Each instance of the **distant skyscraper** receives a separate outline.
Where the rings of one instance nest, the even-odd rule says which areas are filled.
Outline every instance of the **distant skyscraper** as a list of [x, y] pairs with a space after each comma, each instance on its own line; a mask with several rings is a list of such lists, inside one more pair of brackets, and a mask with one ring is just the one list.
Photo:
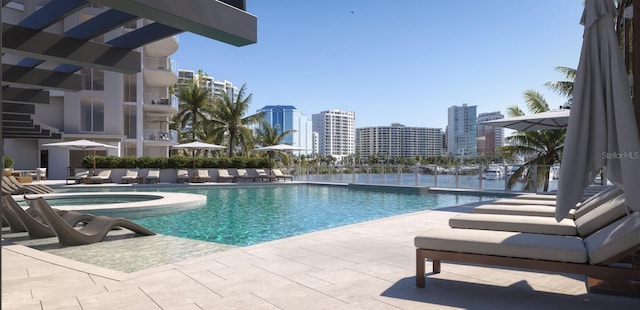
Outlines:
[[313, 131], [318, 133], [318, 154], [326, 156], [332, 156], [339, 160], [344, 157], [355, 153], [355, 113], [337, 110], [329, 110], [312, 115]]
[[186, 70], [180, 69], [179, 72], [178, 85], [184, 85], [190, 81], [194, 80], [196, 77], [201, 79], [202, 86], [207, 87], [213, 96], [222, 96], [223, 92], [226, 92], [228, 96], [234, 100], [236, 100], [238, 95], [239, 89], [234, 86], [232, 82], [224, 80], [222, 81], [213, 79], [214, 77], [205, 75], [203, 76], [198, 76], [198, 73], [192, 70]]
[[447, 132], [448, 144], [447, 142], [449, 156], [473, 157], [477, 155], [477, 146], [476, 139], [477, 135], [476, 106], [468, 106], [466, 103], [461, 106], [452, 106], [448, 108], [448, 119]]
[[311, 120], [294, 106], [288, 105], [269, 105], [258, 110], [257, 112], [263, 112], [265, 116], [265, 121], [275, 128], [277, 125], [280, 133], [289, 130], [294, 130], [295, 132], [285, 138], [284, 143], [309, 149], [306, 151], [302, 151], [301, 154], [310, 154], [313, 149], [312, 124]]
[[504, 128], [485, 125], [481, 124], [487, 121], [499, 119], [503, 119], [505, 117], [498, 111], [496, 112], [480, 113], [477, 118], [477, 149], [478, 155], [494, 155], [498, 153], [500, 148], [504, 145]]
[[442, 156], [442, 133], [440, 128], [409, 127], [395, 123], [390, 126], [371, 127], [359, 128], [356, 129], [356, 153], [360, 155], [362, 159], [367, 160], [370, 156], [375, 155], [381, 158], [408, 158]]

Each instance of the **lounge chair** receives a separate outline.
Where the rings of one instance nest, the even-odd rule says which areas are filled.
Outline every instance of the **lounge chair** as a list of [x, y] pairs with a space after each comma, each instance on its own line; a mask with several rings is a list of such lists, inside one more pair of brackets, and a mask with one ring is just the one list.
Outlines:
[[281, 180], [281, 179], [286, 182], [287, 178], [288, 179], [292, 181], [293, 177], [292, 175], [287, 175], [282, 173], [280, 169], [272, 169], [271, 171], [277, 180]]
[[460, 214], [451, 218], [449, 221], [450, 227], [464, 229], [474, 229], [548, 234], [587, 237], [601, 228], [623, 217], [627, 214], [624, 195], [620, 195], [587, 212], [580, 212], [577, 216], [575, 220], [566, 218], [559, 222], [553, 217], [511, 215], [493, 214]]
[[[26, 211], [10, 196], [3, 196], [2, 201], [3, 211], [7, 211], [17, 218], [21, 222], [28, 233], [30, 238], [35, 239], [54, 237], [55, 235], [54, 231], [40, 219], [33, 216]], [[64, 222], [73, 227], [79, 223], [84, 223], [93, 220], [96, 216], [94, 215], [75, 212], [65, 212], [61, 214], [52, 208], [52, 212], [61, 218]]]
[[30, 184], [24, 185], [19, 182], [14, 176], [9, 176], [7, 177], [3, 176], [3, 189], [8, 193], [13, 195], [30, 194], [46, 194], [56, 192], [48, 186], [39, 184]]
[[489, 202], [492, 204], [498, 204], [515, 205], [519, 204], [538, 205], [555, 206], [556, 203], [555, 200], [550, 200], [544, 199], [540, 200], [536, 199], [526, 199], [506, 198], [502, 198]]
[[197, 174], [195, 178], [196, 182], [209, 182], [211, 181], [211, 177], [209, 176], [208, 169], [198, 169], [197, 172]]
[[160, 170], [156, 169], [152, 169], [154, 170], [149, 170], [147, 175], [145, 178], [145, 182], [148, 183], [157, 183], [159, 182], [160, 174]]
[[73, 181], [75, 185], [76, 184], [84, 182], [84, 181], [88, 176], [89, 178], [89, 171], [87, 170], [81, 170], [72, 175], [70, 174], [66, 179], [66, 184], [69, 184], [69, 181]]
[[245, 169], [237, 169], [238, 177], [237, 175], [237, 180], [242, 180], [242, 182], [249, 181], [249, 179], [252, 183], [254, 180], [255, 175], [250, 175], [248, 171]]
[[136, 170], [127, 170], [126, 174], [125, 175], [121, 177], [121, 182], [129, 184], [130, 183], [138, 182], [138, 171]]
[[265, 169], [257, 169], [255, 170], [256, 174], [254, 177], [254, 181], [258, 180], [264, 182], [271, 182], [276, 180], [276, 177], [266, 172]]
[[181, 169], [177, 170], [177, 183], [182, 183], [191, 181], [190, 180], [189, 171], [184, 169]]
[[53, 230], [57, 236], [61, 245], [66, 246], [82, 245], [100, 242], [106, 237], [107, 233], [115, 227], [121, 227], [130, 230], [136, 234], [146, 236], [155, 235], [155, 233], [131, 221], [121, 218], [113, 218], [105, 216], [98, 216], [79, 229], [74, 228], [61, 218], [49, 205], [44, 198], [39, 197], [34, 199], [29, 199], [25, 198], [28, 204], [33, 207], [43, 219]]
[[233, 183], [236, 179], [237, 178], [231, 175], [230, 175], [227, 169], [218, 169], [217, 172], [218, 172], [217, 181], [218, 182], [224, 181], [225, 182], [228, 180]]
[[[555, 217], [555, 206], [535, 205], [522, 204], [520, 205], [504, 205], [489, 203], [473, 208], [473, 213], [498, 214], [524, 215], [533, 216]], [[589, 197], [584, 201], [575, 205], [574, 209], [570, 211], [568, 217], [575, 219], [576, 217], [576, 212], [581, 213], [585, 213], [601, 204], [614, 198], [621, 194], [622, 192], [618, 187], [610, 187]]]
[[105, 182], [112, 182], [111, 177], [111, 170], [101, 170], [103, 171], [99, 171], [96, 175], [85, 178], [85, 183], [88, 184], [101, 184]]
[[640, 252], [640, 212], [635, 212], [624, 217], [585, 238], [574, 236], [566, 236], [483, 230], [447, 228], [436, 228], [427, 230], [417, 235], [414, 240], [416, 248], [416, 287], [425, 287], [425, 261], [429, 258], [432, 262], [433, 273], [441, 273], [441, 261], [450, 261], [495, 266], [510, 267], [555, 272], [580, 274], [587, 276], [587, 287], [591, 291], [610, 289], [615, 284], [633, 288], [636, 294], [640, 293], [637, 285], [632, 285], [640, 280], [640, 265], [631, 263], [631, 256]]

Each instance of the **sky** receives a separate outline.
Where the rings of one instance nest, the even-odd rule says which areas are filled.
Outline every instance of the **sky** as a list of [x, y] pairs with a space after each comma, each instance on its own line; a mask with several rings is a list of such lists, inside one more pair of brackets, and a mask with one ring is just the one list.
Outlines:
[[247, 0], [247, 11], [257, 17], [258, 43], [237, 47], [189, 33], [180, 34], [180, 48], [172, 57], [181, 69], [202, 70], [217, 80], [227, 80], [238, 86], [245, 84], [247, 92], [252, 95], [250, 114], [267, 105], [292, 105], [308, 116], [331, 109], [355, 112], [356, 127], [385, 126], [395, 123], [418, 127], [446, 128], [447, 122], [447, 108], [454, 105], [477, 105], [477, 113], [499, 111], [506, 115], [507, 106], [518, 105], [526, 111], [522, 93], [530, 88], [544, 95], [552, 109], [567, 101], [544, 86], [546, 82], [565, 79], [554, 67], [561, 66], [576, 68], [581, 50], [583, 28], [579, 23], [583, 8], [583, 0], [468, 0], [446, 1], [424, 0]]

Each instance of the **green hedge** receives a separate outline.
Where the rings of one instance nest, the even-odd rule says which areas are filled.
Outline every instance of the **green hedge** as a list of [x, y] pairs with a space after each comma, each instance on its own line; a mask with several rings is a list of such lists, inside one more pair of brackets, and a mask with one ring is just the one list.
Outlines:
[[[170, 169], [193, 168], [193, 157], [186, 156], [156, 157], [138, 157], [96, 156], [96, 168], [108, 169], [123, 168], [147, 168]], [[267, 157], [237, 157], [196, 157], [195, 164], [197, 168], [272, 168], [271, 163]], [[87, 156], [82, 161], [82, 167], [86, 169], [93, 169], [93, 156]]]

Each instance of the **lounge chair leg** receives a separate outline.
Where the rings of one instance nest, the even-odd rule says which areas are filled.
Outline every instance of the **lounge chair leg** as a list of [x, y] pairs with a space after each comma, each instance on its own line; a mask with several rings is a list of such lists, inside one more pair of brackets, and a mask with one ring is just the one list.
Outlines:
[[416, 286], [422, 288], [426, 287], [425, 286], [425, 261], [426, 257], [425, 257], [420, 249], [416, 249]]
[[436, 274], [441, 272], [441, 261], [439, 260], [432, 260], [432, 265], [433, 273]]

